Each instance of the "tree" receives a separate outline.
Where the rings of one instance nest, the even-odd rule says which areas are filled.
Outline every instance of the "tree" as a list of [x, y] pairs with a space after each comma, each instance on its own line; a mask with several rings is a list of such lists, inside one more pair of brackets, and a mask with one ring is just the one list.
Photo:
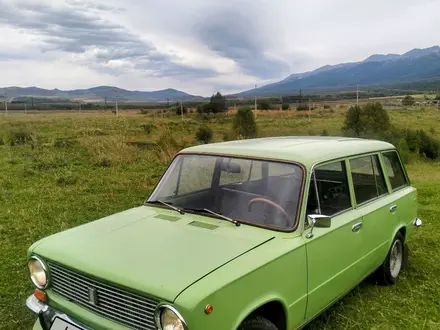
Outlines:
[[290, 106], [288, 103], [284, 103], [283, 105], [282, 103], [282, 110], [289, 110]]
[[415, 100], [413, 96], [408, 95], [402, 100], [402, 104], [405, 106], [411, 106], [415, 104]]
[[383, 133], [389, 130], [391, 126], [389, 116], [387, 112], [383, 107], [381, 103], [377, 102], [373, 103], [369, 103], [365, 104], [362, 108], [363, 116], [365, 118], [366, 126], [366, 131], [376, 133]]
[[379, 102], [365, 104], [361, 107], [357, 105], [350, 107], [346, 115], [344, 129], [348, 133], [352, 132], [357, 137], [370, 133], [374, 133], [376, 135], [384, 135], [391, 127], [390, 119], [387, 112]]
[[435, 99], [436, 100], [440, 101], [440, 94], [436, 96]]
[[217, 113], [226, 112], [227, 110], [227, 105], [226, 98], [219, 92], [218, 92], [212, 96], [210, 100], [210, 102], [212, 110], [213, 113]]
[[257, 136], [257, 126], [255, 120], [254, 114], [251, 108], [247, 107], [243, 107], [238, 109], [233, 121], [233, 129], [238, 137], [249, 138]]
[[354, 133], [358, 138], [365, 129], [365, 123], [363, 119], [362, 118], [362, 110], [360, 106], [356, 105], [350, 107], [346, 114], [344, 129], [347, 133], [349, 131], [354, 132]]

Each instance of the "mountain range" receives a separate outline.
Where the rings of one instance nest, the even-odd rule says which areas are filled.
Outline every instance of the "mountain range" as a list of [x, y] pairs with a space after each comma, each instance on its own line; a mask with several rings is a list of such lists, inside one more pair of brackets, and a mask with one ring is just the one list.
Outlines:
[[[403, 54], [374, 54], [362, 61], [323, 66], [315, 70], [302, 73], [294, 73], [281, 81], [232, 95], [227, 97], [279, 96], [286, 95], [296, 95], [300, 89], [304, 91], [338, 91], [357, 88], [355, 86], [366, 87], [372, 86], [385, 88], [395, 86], [406, 85], [418, 82], [436, 81], [440, 84], [440, 45], [423, 49], [416, 48]], [[66, 99], [93, 102], [117, 99], [121, 101], [142, 102], [189, 101], [201, 101], [205, 98], [173, 89], [168, 89], [156, 91], [131, 91], [110, 86], [101, 86], [93, 88], [64, 91], [57, 89], [50, 90], [33, 87], [24, 88], [14, 87], [0, 88], [0, 97], [6, 95], [9, 100], [21, 97], [33, 97]]]
[[312, 91], [326, 91], [343, 90], [356, 87], [358, 85], [362, 87], [371, 86], [378, 86], [385, 87], [398, 84], [420, 81], [425, 81], [431, 79], [440, 79], [440, 46], [423, 49], [414, 49], [401, 55], [397, 54], [376, 54], [371, 56], [360, 62], [355, 62], [332, 65], [327, 65], [312, 71], [301, 73], [293, 74], [279, 82], [267, 85], [240, 93], [233, 95], [237, 97], [264, 96], [277, 96], [289, 94], [297, 94], [300, 89]]
[[0, 88], [0, 96], [7, 95], [8, 99], [11, 100], [22, 97], [29, 97], [79, 100], [87, 102], [102, 102], [106, 100], [110, 101], [118, 99], [119, 101], [144, 102], [155, 102], [174, 101], [203, 100], [203, 97], [191, 95], [187, 93], [173, 89], [167, 89], [155, 91], [131, 91], [111, 86], [100, 86], [87, 89], [80, 89], [64, 91], [57, 89], [50, 90], [33, 87], [22, 88], [20, 87], [12, 87]]

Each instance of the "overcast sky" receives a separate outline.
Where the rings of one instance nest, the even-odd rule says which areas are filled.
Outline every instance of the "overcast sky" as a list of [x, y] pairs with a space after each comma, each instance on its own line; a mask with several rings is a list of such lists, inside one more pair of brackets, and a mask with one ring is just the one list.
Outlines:
[[362, 60], [374, 53], [402, 53], [414, 48], [424, 48], [440, 44], [440, 0], [219, 0], [104, 0], [0, 0], [0, 87], [15, 85], [65, 89], [87, 88], [99, 85], [115, 85], [125, 89], [148, 90], [174, 88], [198, 95], [209, 95], [218, 90], [224, 93], [249, 89], [256, 84], [260, 85], [285, 78], [289, 74], [311, 70], [323, 65]]

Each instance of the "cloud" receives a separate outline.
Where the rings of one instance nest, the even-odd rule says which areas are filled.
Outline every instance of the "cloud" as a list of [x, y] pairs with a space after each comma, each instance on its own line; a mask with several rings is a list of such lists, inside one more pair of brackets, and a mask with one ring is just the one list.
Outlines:
[[254, 86], [281, 80], [290, 74], [312, 70], [323, 65], [362, 60], [374, 53], [402, 53], [414, 48], [430, 47], [438, 43], [440, 0], [372, 0], [368, 1], [356, 0], [229, 0], [225, 1], [203, 0], [22, 0], [0, 0], [0, 71], [3, 75], [2, 85], [36, 85], [48, 88], [74, 88], [108, 84], [134, 89], [160, 89], [169, 87], [209, 96], [217, 89], [228, 92], [247, 90]]
[[[34, 35], [40, 36], [42, 40], [41, 51], [46, 52], [57, 52], [73, 53], [73, 59], [79, 59], [81, 64], [111, 74], [113, 67], [111, 61], [128, 61], [132, 63], [131, 69], [149, 72], [158, 77], [169, 75], [191, 77], [193, 72], [194, 77], [215, 75], [215, 70], [185, 66], [177, 55], [167, 53], [159, 51], [152, 42], [143, 39], [122, 26], [102, 18], [94, 12], [94, 9], [115, 12], [114, 7], [103, 5], [86, 3], [85, 1], [70, 1], [69, 4], [54, 6], [43, 3], [28, 2], [4, 4], [0, 3], [4, 9], [0, 14], [0, 22]], [[113, 74], [119, 74], [121, 70], [115, 69]], [[82, 54], [88, 54], [88, 56], [79, 56]]]
[[280, 73], [286, 73], [290, 68], [286, 61], [275, 57], [265, 52], [265, 39], [261, 38], [262, 33], [251, 12], [247, 11], [245, 13], [232, 9], [219, 9], [207, 15], [204, 19], [194, 26], [195, 33], [202, 43], [206, 45], [212, 50], [223, 56], [234, 60], [243, 71], [244, 73], [265, 79], [267, 78], [278, 77]]

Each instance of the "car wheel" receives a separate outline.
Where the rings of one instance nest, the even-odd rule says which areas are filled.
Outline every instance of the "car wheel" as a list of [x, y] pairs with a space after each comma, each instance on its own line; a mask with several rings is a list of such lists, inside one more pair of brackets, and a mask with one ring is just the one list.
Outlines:
[[246, 320], [242, 323], [238, 329], [239, 330], [279, 330], [274, 324], [265, 318], [260, 316], [256, 316]]
[[404, 265], [404, 240], [403, 236], [399, 233], [397, 233], [391, 245], [391, 247], [384, 262], [378, 270], [378, 279], [381, 284], [386, 285], [391, 285], [395, 284], [400, 273]]

